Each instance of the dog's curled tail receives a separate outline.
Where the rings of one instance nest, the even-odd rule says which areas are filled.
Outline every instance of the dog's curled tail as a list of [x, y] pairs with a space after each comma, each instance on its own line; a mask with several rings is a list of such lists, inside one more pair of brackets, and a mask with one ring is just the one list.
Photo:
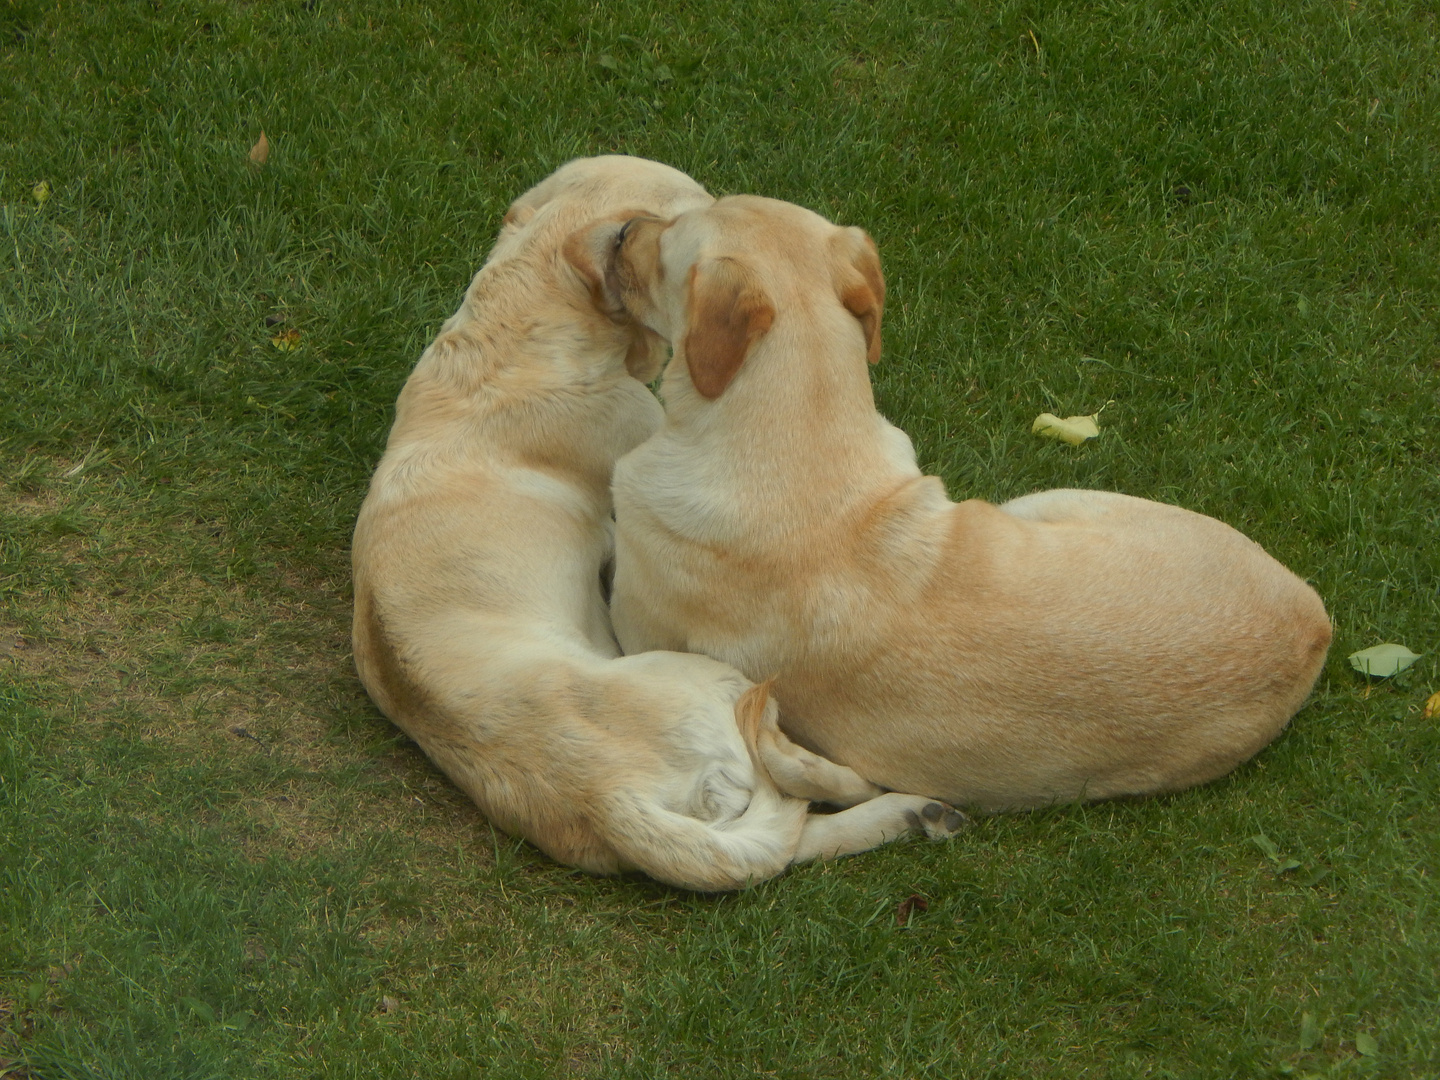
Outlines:
[[614, 818], [624, 826], [606, 837], [625, 865], [670, 885], [702, 892], [732, 891], [772, 877], [789, 867], [797, 851], [808, 807], [803, 801], [785, 798], [768, 783], [758, 787], [744, 813], [726, 822], [709, 822], [670, 810], [647, 795], [635, 793], [618, 809]]
[[783, 794], [809, 801], [827, 803], [841, 808], [850, 807], [877, 797], [884, 790], [863, 778], [851, 769], [813, 753], [791, 741], [779, 727], [778, 706], [771, 698], [772, 679], [752, 687], [741, 696], [735, 707], [737, 724], [756, 770], [764, 774]]
[[805, 801], [785, 796], [777, 787], [764, 763], [765, 720], [777, 730], [767, 682], [747, 689], [735, 703], [735, 720], [754, 766], [754, 782], [749, 803], [739, 816], [722, 822], [709, 822], [672, 811], [647, 795], [633, 792], [616, 793], [624, 802], [609, 819], [618, 825], [606, 838], [626, 863], [667, 884], [698, 891], [727, 891], [741, 888], [783, 872], [794, 858], [809, 807]]
[[[768, 776], [770, 772], [765, 759], [766, 755], [761, 746], [762, 727], [778, 727], [776, 720], [777, 708], [772, 705], [770, 692], [773, 683], [773, 679], [752, 686], [744, 692], [735, 704], [735, 720], [754, 767]], [[765, 726], [768, 709], [770, 724]]]

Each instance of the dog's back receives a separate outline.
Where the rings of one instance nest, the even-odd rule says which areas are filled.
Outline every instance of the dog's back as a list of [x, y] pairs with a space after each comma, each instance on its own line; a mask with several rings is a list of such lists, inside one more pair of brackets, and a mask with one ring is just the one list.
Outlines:
[[776, 678], [788, 729], [799, 739], [877, 781], [988, 809], [1014, 809], [1057, 802], [1182, 789], [1224, 774], [1268, 744], [1302, 704], [1324, 663], [1330, 628], [1317, 594], [1252, 542], [1219, 521], [1161, 504], [1099, 492], [1057, 492], [1041, 518], [1036, 500], [1010, 509], [976, 501], [953, 504], [936, 517], [950, 528], [947, 546], [907, 564], [897, 580], [894, 563], [866, 565], [863, 554], [846, 569], [884, 587], [856, 590], [843, 646], [794, 659]]
[[[358, 673], [375, 702], [501, 827], [525, 837], [561, 861], [601, 874], [634, 867], [694, 888], [730, 887], [777, 872], [788, 862], [786, 835], [798, 832], [806, 808], [745, 776], [720, 778], [740, 791], [759, 786], [760, 798], [717, 804], [696, 761], [663, 761], [684, 752], [686, 731], [664, 720], [677, 714], [723, 734], [704, 765], [754, 772], [734, 715], [748, 682], [722, 664], [694, 657], [640, 674], [618, 666], [599, 576], [611, 549], [608, 482], [614, 460], [649, 435], [660, 421], [660, 406], [625, 369], [635, 333], [597, 312], [577, 290], [558, 254], [563, 238], [616, 200], [612, 193], [637, 166], [631, 159], [598, 159], [575, 184], [558, 173], [515, 202], [493, 256], [473, 281], [463, 304], [426, 351], [398, 400], [396, 422], [357, 522], [353, 548], [355, 583], [354, 654]], [[639, 163], [629, 197], [685, 206], [708, 198], [692, 180], [654, 163]], [[735, 853], [684, 840], [692, 832], [704, 837], [707, 811], [732, 822]], [[759, 851], [745, 850], [747, 816], [764, 818]], [[645, 789], [654, 776], [671, 783], [658, 797]]]

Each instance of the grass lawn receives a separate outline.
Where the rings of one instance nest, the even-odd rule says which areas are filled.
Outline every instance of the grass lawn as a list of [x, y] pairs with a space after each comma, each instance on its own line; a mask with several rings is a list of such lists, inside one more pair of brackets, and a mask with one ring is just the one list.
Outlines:
[[[1092, 3], [845, 0], [811, 4], [592, 4], [569, 0], [397, 3], [0, 0], [0, 1078], [580, 1077], [981, 1078], [1437, 1077], [1440, 1071], [1440, 721], [1421, 714], [1440, 679], [1440, 17], [1435, 0]], [[1178, 796], [985, 819], [950, 845], [902, 844], [716, 898], [570, 872], [493, 830], [363, 696], [349, 661], [349, 534], [402, 380], [484, 256], [510, 198], [572, 156], [613, 150], [684, 167], [716, 193], [751, 191], [800, 202], [876, 236], [890, 287], [877, 397], [954, 495], [1003, 499], [1043, 487], [1099, 487], [1175, 502], [1235, 524], [1316, 585], [1335, 619], [1335, 646], [1314, 698], [1276, 745], [1227, 780]], [[1344, 657], [1385, 640], [1427, 655], [1402, 677], [1368, 686]], [[1102, 437], [1077, 449], [1030, 435], [1034, 415], [1101, 409]], [[259, 170], [246, 157], [263, 128], [271, 155]]]

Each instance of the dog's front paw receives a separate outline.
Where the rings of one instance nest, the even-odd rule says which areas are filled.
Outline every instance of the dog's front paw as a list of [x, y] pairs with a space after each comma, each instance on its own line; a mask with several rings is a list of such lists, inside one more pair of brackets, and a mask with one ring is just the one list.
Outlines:
[[922, 833], [932, 840], [942, 840], [949, 839], [970, 823], [966, 815], [942, 802], [936, 801], [927, 801], [917, 810], [906, 810], [906, 817], [914, 832]]

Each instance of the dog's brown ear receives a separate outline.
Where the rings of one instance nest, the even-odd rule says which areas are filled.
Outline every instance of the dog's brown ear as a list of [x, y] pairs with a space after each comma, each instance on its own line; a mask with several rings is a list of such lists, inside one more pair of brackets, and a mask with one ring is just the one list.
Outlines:
[[683, 345], [687, 367], [696, 390], [708, 400], [718, 398], [735, 376], [754, 342], [769, 329], [776, 311], [748, 269], [733, 259], [719, 258], [702, 262], [692, 269], [689, 290], [689, 314]]
[[531, 220], [536, 212], [535, 207], [517, 200], [508, 209], [502, 220], [502, 227], [514, 226], [519, 227], [523, 226]]
[[635, 325], [637, 333], [629, 347], [625, 359], [625, 366], [631, 376], [643, 383], [649, 383], [655, 379], [662, 369], [669, 354], [669, 346], [661, 336], [637, 321]]
[[610, 269], [609, 260], [613, 254], [615, 238], [619, 231], [622, 222], [607, 219], [590, 224], [572, 233], [565, 239], [561, 250], [563, 258], [577, 272], [588, 288], [595, 306], [608, 314], [615, 314], [619, 307], [618, 297], [612, 295], [607, 283]]
[[865, 335], [868, 361], [873, 365], [881, 357], [881, 325], [885, 295], [885, 286], [878, 251], [872, 239], [863, 229], [849, 226], [835, 236], [837, 290], [842, 303], [859, 321]]

